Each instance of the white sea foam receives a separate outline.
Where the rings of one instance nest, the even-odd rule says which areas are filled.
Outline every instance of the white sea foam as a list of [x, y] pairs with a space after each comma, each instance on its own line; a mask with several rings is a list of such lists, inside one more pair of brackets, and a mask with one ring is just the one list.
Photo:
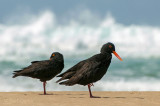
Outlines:
[[[131, 57], [135, 58], [139, 57], [143, 58], [154, 57], [160, 57], [160, 27], [149, 26], [131, 25], [124, 25], [120, 23], [117, 23], [111, 15], [107, 15], [104, 19], [91, 23], [89, 22], [84, 24], [76, 19], [69, 19], [66, 24], [60, 24], [57, 22], [56, 15], [50, 11], [46, 11], [36, 16], [31, 14], [24, 24], [14, 24], [10, 25], [0, 24], [0, 62], [12, 61], [15, 63], [14, 69], [20, 69], [16, 65], [20, 66], [24, 65], [25, 66], [37, 56], [37, 60], [41, 57], [49, 57], [53, 51], [58, 51], [64, 54], [64, 57], [73, 61], [74, 56], [79, 57], [84, 56], [90, 56], [94, 54], [99, 52], [102, 45], [107, 42], [112, 42], [116, 45], [116, 49], [118, 53], [122, 57]], [[136, 81], [119, 80], [113, 81], [104, 79], [97, 83], [93, 90], [109, 90], [113, 91], [122, 90], [138, 90], [142, 91], [149, 90], [159, 90], [160, 86], [156, 86], [159, 84], [159, 79], [151, 80], [148, 81], [148, 79], [144, 80], [137, 79]], [[11, 77], [12, 69], [1, 69], [0, 81], [3, 86], [0, 87], [0, 91], [33, 91], [42, 90], [41, 84], [37, 79], [36, 81], [30, 78], [17, 78], [13, 80]], [[48, 83], [48, 90], [87, 90], [87, 87], [80, 86], [68, 87], [60, 86], [57, 84], [55, 84], [55, 80]], [[95, 16], [90, 13], [86, 21], [89, 21], [89, 18], [93, 18]], [[9, 63], [5, 63], [10, 67]], [[82, 16], [83, 20], [85, 20], [84, 17]], [[126, 76], [120, 76], [121, 78]], [[86, 11], [85, 15], [88, 13]], [[71, 67], [70, 65], [66, 67]], [[157, 67], [156, 71], [159, 69]]]
[[103, 81], [103, 80], [97, 83], [98, 88], [103, 91], [158, 91], [160, 90], [159, 81], [160, 80], [151, 80], [147, 79], [145, 80], [137, 79], [135, 80], [129, 81], [125, 80], [121, 80], [117, 81], [118, 80], [114, 81]]
[[116, 22], [112, 16], [108, 15], [96, 25], [84, 24], [84, 25], [75, 19], [70, 19], [68, 23], [64, 25], [60, 24], [56, 24], [56, 16], [51, 11], [46, 11], [41, 14], [36, 16], [30, 15], [34, 17], [28, 20], [28, 24], [24, 24], [16, 25], [18, 24], [12, 25], [0, 25], [0, 46], [1, 50], [0, 54], [1, 60], [13, 60], [22, 59], [21, 56], [29, 57], [32, 55], [50, 55], [52, 51], [61, 51], [67, 55], [79, 54], [86, 54], [96, 52], [98, 52], [103, 44], [109, 41], [115, 43], [116, 47], [116, 50], [120, 53], [122, 57], [127, 56], [142, 57], [159, 56], [160, 49], [160, 28], [158, 27], [147, 26], [131, 25], [127, 26]]
[[[128, 81], [124, 80], [114, 81], [107, 80], [107, 81], [102, 80], [94, 84], [94, 88], [93, 86], [92, 89], [94, 91], [159, 91], [160, 89], [159, 82], [160, 81], [155, 79], [153, 80], [149, 80], [135, 79], [137, 80]], [[0, 87], [0, 91], [2, 92], [19, 91], [43, 91], [43, 87], [41, 82], [38, 80], [33, 79], [29, 78], [20, 77], [18, 78], [13, 80], [13, 78], [11, 81], [11, 78], [7, 78], [9, 79], [7, 80], [0, 78], [1, 82], [1, 85], [4, 85]], [[54, 79], [54, 80], [47, 82], [47, 91], [88, 91], [88, 87], [86, 86], [79, 85], [69, 86], [60, 85], [54, 82], [58, 79]]]

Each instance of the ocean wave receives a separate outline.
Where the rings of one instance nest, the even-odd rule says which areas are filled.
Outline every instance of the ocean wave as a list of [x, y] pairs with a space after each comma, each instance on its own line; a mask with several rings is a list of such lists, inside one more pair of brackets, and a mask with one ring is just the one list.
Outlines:
[[[99, 52], [102, 45], [107, 42], [112, 42], [115, 44], [117, 53], [125, 60], [120, 65], [118, 60], [113, 57], [113, 61], [109, 69], [112, 72], [107, 72], [111, 79], [107, 77], [96, 83], [94, 89], [92, 90], [112, 91], [121, 91], [140, 90], [138, 91], [154, 90], [156, 91], [160, 89], [159, 85], [159, 78], [160, 74], [158, 65], [160, 56], [160, 38], [159, 40], [160, 32], [160, 27], [149, 26], [135, 25], [124, 25], [120, 23], [117, 23], [115, 19], [111, 15], [107, 15], [104, 19], [94, 22], [88, 22], [90, 20], [88, 18], [92, 18], [95, 16], [87, 16], [89, 17], [85, 20], [83, 16], [83, 19], [86, 23], [82, 23], [76, 19], [72, 18], [68, 20], [67, 24], [61, 24], [57, 22], [56, 16], [53, 12], [49, 11], [45, 11], [38, 15], [31, 14], [30, 18], [22, 24], [0, 24], [0, 49], [1, 47], [0, 56], [0, 68], [1, 66], [0, 75], [0, 80], [1, 84], [0, 91], [42, 91], [42, 85], [40, 81], [29, 78], [24, 78], [20, 77], [12, 80], [12, 71], [25, 67], [29, 65], [31, 61], [38, 60], [43, 60], [49, 58], [51, 53], [55, 51], [59, 51], [64, 55], [65, 63], [65, 70], [72, 66], [76, 63], [93, 55]], [[55, 83], [56, 79], [52, 79], [54, 80], [48, 82], [47, 90], [57, 91], [64, 90], [86, 90], [87, 92], [87, 87], [79, 86], [67, 87], [61, 86]], [[140, 78], [145, 75], [148, 78], [144, 80]], [[150, 78], [155, 78], [151, 81]]]
[[102, 45], [107, 42], [111, 42], [115, 43], [117, 52], [123, 57], [159, 57], [160, 47], [160, 41], [159, 37], [160, 33], [160, 28], [158, 27], [149, 26], [131, 25], [127, 26], [116, 22], [114, 18], [109, 15], [98, 23], [96, 26], [88, 24], [83, 24], [75, 19], [70, 19], [68, 23], [64, 25], [56, 23], [56, 15], [50, 11], [45, 11], [39, 15], [31, 17], [28, 21], [28, 23], [17, 25], [18, 24], [12, 25], [4, 25], [0, 24], [0, 46], [1, 50], [0, 54], [1, 60], [13, 60], [13, 61], [18, 59], [23, 60], [22, 57], [30, 58], [32, 56], [38, 56], [36, 55], [44, 56], [48, 56], [54, 51], [59, 51], [63, 53], [67, 56], [78, 55], [94, 54], [99, 52]]
[[146, 79], [144, 80], [140, 79], [137, 79], [129, 81], [124, 80], [114, 81], [102, 81], [98, 82], [96, 86], [98, 86], [99, 89], [103, 91], [158, 91], [160, 90], [160, 86], [158, 86], [159, 84], [159, 80], [153, 79]]
[[[119, 80], [103, 80], [99, 81], [96, 83], [94, 83], [94, 85], [92, 88], [93, 91], [159, 91], [160, 88], [159, 83], [160, 80], [154, 79], [148, 79], [147, 81], [142, 79], [128, 80], [123, 80], [123, 78]], [[4, 85], [0, 87], [0, 91], [3, 92], [20, 91], [43, 91], [43, 87], [42, 83], [38, 80], [29, 78], [20, 77], [16, 79], [9, 80], [10, 79], [9, 77], [7, 81], [6, 79], [5, 81], [6, 76], [3, 80], [2, 76], [0, 79], [1, 81], [1, 85]], [[54, 82], [58, 79], [56, 78], [55, 78], [52, 80], [47, 82], [47, 91], [88, 91], [88, 87], [86, 86], [79, 85], [69, 86], [60, 85]]]

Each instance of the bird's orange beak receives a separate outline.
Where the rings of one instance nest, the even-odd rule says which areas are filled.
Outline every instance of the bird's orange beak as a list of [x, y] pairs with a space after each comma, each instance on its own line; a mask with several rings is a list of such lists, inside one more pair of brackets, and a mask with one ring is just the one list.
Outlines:
[[114, 51], [113, 50], [113, 54], [121, 61], [123, 61], [121, 57]]

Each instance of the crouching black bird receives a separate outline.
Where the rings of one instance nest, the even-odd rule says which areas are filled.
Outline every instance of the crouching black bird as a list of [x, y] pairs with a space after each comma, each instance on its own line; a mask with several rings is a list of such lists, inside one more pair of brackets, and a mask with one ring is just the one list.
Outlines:
[[64, 66], [64, 64], [63, 55], [57, 52], [55, 52], [50, 56], [50, 60], [38, 61], [34, 61], [30, 63], [32, 63], [31, 65], [27, 67], [22, 69], [23, 70], [14, 71], [13, 75], [14, 73], [13, 78], [14, 78], [18, 76], [23, 76], [35, 78], [40, 79], [41, 82], [43, 82], [44, 92], [44, 96], [46, 93], [46, 88], [45, 90], [46, 82], [46, 81], [51, 80], [53, 78], [63, 70]]
[[[104, 44], [101, 49], [100, 53], [93, 56], [87, 59], [80, 62], [71, 68], [69, 69], [65, 72], [57, 76], [58, 77], [62, 77], [56, 82], [60, 82], [60, 83], [58, 84], [63, 85], [71, 86], [76, 84], [85, 85], [83, 86], [88, 85], [89, 92], [90, 94], [90, 98], [95, 98], [92, 95], [90, 87], [93, 86], [93, 83], [101, 79], [107, 71], [108, 68], [111, 62], [112, 56], [111, 52], [112, 53], [119, 59], [122, 61], [122, 60], [119, 55], [115, 52], [115, 48], [114, 44], [113, 44], [109, 42], [109, 43]], [[62, 80], [66, 80], [62, 82], [61, 83]]]

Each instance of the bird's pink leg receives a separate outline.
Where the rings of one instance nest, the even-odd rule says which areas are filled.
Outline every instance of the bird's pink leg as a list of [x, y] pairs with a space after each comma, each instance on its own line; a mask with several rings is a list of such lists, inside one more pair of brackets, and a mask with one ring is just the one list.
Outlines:
[[92, 82], [91, 84], [88, 84], [89, 94], [90, 92], [90, 98], [98, 98], [100, 97], [93, 96], [91, 90], [91, 88], [89, 87], [94, 86]]
[[88, 85], [89, 92], [90, 94], [90, 98], [94, 97], [92, 95], [92, 93], [90, 87], [91, 87], [89, 83]]
[[44, 94], [45, 96], [46, 94], [46, 82], [47, 81], [43, 82]]

